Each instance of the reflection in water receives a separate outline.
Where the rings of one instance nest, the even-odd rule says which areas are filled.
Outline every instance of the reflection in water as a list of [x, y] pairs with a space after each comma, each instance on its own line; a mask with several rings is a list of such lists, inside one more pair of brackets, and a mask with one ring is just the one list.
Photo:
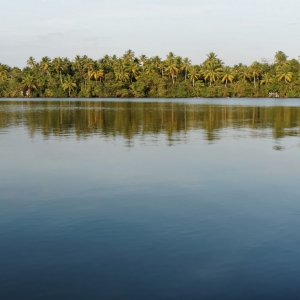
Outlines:
[[120, 135], [129, 140], [137, 134], [141, 135], [166, 133], [170, 142], [175, 134], [182, 133], [198, 129], [204, 130], [206, 139], [211, 141], [222, 137], [221, 129], [229, 128], [238, 129], [246, 128], [252, 130], [252, 136], [264, 136], [265, 129], [271, 129], [275, 139], [287, 136], [299, 136], [300, 107], [274, 106], [248, 106], [180, 103], [164, 102], [125, 102], [93, 101], [87, 102], [45, 101], [41, 102], [31, 101], [5, 101], [0, 103], [0, 131], [11, 126], [26, 126], [31, 136], [40, 132], [44, 137], [76, 134], [78, 138], [96, 134], [107, 136], [113, 136]]
[[[261, 106], [246, 100], [247, 105], [230, 105], [226, 99], [219, 104], [202, 104], [197, 98], [196, 103], [160, 102], [60, 102], [46, 101], [0, 102], [0, 282], [1, 300], [22, 299], [38, 300], [67, 299], [175, 299], [298, 299], [300, 292], [298, 279], [300, 275], [300, 200], [299, 180], [300, 172], [299, 149], [295, 148], [299, 133], [300, 108], [281, 100], [278, 104]], [[129, 150], [123, 144], [131, 145], [137, 140], [142, 141]], [[280, 139], [287, 136], [297, 137]]]

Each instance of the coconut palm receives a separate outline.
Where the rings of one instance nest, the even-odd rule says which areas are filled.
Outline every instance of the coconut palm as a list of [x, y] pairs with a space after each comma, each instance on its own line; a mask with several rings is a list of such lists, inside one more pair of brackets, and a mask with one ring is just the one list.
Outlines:
[[217, 58], [217, 55], [213, 52], [211, 52], [205, 56], [207, 56], [206, 62], [215, 62]]
[[259, 63], [258, 62], [254, 62], [250, 67], [249, 71], [251, 74], [254, 81], [254, 86], [256, 89], [256, 81], [257, 81], [259, 76], [261, 72], [261, 67]]
[[61, 84], [63, 83], [62, 78], [62, 71], [64, 71], [66, 67], [66, 66], [64, 62], [61, 58], [62, 57], [58, 57], [56, 58], [52, 61], [52, 65], [54, 69], [59, 75]]
[[110, 56], [106, 54], [105, 56], [104, 54], [103, 61], [105, 64], [110, 66], [112, 61], [111, 60]]
[[132, 50], [129, 49], [128, 52], [127, 50], [123, 56], [124, 61], [126, 62], [130, 62], [134, 60], [135, 54]]
[[92, 59], [88, 58], [84, 60], [84, 62], [83, 67], [88, 77], [89, 79], [90, 77], [90, 75], [92, 71], [93, 71], [95, 66], [95, 62]]
[[280, 51], [279, 51], [277, 52], [276, 52], [275, 56], [275, 60], [274, 58], [276, 65], [277, 63], [280, 67], [281, 66], [286, 63], [288, 57], [284, 52]]
[[43, 57], [40, 63], [40, 67], [42, 71], [46, 73], [51, 77], [50, 69], [51, 65], [51, 61], [49, 57], [45, 56], [47, 57]]
[[236, 69], [238, 73], [239, 79], [245, 82], [248, 80], [246, 79], [251, 79], [252, 75], [249, 69], [246, 65], [241, 65]]
[[263, 75], [262, 73], [262, 78], [260, 82], [261, 82], [262, 85], [268, 85], [273, 82], [273, 79], [271, 74], [269, 73], [264, 73]]
[[35, 64], [37, 64], [35, 59], [31, 56], [27, 61], [27, 66], [32, 69], [37, 65]]
[[195, 67], [194, 66], [190, 66], [189, 68], [189, 72], [188, 76], [191, 81], [192, 81], [193, 87], [195, 87], [195, 80], [197, 80], [200, 76], [199, 70]]
[[287, 83], [292, 81], [293, 74], [290, 70], [290, 66], [287, 64], [280, 66], [276, 68], [276, 77], [278, 81], [283, 81], [283, 80]]
[[166, 60], [168, 61], [172, 60], [176, 58], [176, 56], [173, 52], [169, 52], [169, 54], [167, 56]]
[[105, 74], [104, 70], [100, 68], [101, 69], [93, 70], [90, 75], [90, 76], [96, 80], [96, 83], [100, 78], [100, 82], [101, 82], [105, 75]]
[[182, 63], [183, 65], [183, 60], [181, 56], [176, 56], [175, 58], [177, 65], [180, 70], [183, 70]]
[[71, 67], [73, 71], [79, 71], [79, 73], [82, 69], [82, 58], [78, 55], [76, 55], [72, 64], [72, 67]]
[[32, 89], [37, 90], [37, 86], [36, 81], [34, 77], [35, 76], [33, 76], [29, 74], [27, 74], [22, 80], [21, 85], [22, 83], [23, 88], [27, 90], [27, 96], [31, 96], [30, 95]]
[[75, 88], [77, 87], [76, 83], [75, 83], [70, 75], [68, 75], [64, 81], [62, 85], [62, 87], [64, 90], [68, 90], [68, 94], [70, 98], [71, 97], [71, 93], [74, 89]]
[[149, 63], [147, 64], [146, 64], [144, 69], [144, 73], [148, 75], [156, 73], [156, 68], [154, 64], [155, 63]]
[[151, 60], [152, 63], [158, 71], [159, 68], [159, 64], [160, 65], [162, 61], [160, 57], [158, 56], [154, 56]]
[[210, 86], [214, 83], [216, 82], [216, 80], [220, 78], [222, 70], [220, 67], [219, 63], [211, 62], [207, 62], [209, 63], [206, 63], [203, 70], [204, 78], [206, 80], [208, 80], [209, 78]]
[[227, 66], [220, 71], [221, 80], [224, 84], [225, 81], [225, 89], [227, 86], [229, 80], [232, 83], [234, 79], [234, 77], [232, 69], [229, 67]]
[[158, 69], [160, 72], [162, 78], [164, 76], [164, 72], [166, 67], [165, 63], [162, 61], [158, 64]]
[[137, 63], [133, 61], [131, 61], [127, 66], [127, 68], [130, 74], [130, 82], [132, 83], [134, 78], [136, 78], [138, 74], [139, 67], [138, 63]]
[[178, 67], [177, 63], [175, 59], [171, 59], [167, 61], [167, 66], [165, 70], [165, 71], [169, 73], [169, 77], [173, 78], [172, 79], [173, 85], [175, 84], [175, 78], [177, 77], [178, 71], [179, 70]]
[[189, 68], [189, 67], [191, 64], [191, 60], [187, 58], [184, 58], [182, 62], [182, 69], [184, 70], [185, 74], [185, 81], [187, 78], [187, 72]]
[[127, 69], [125, 64], [124, 64], [122, 59], [118, 59], [116, 63], [114, 68], [114, 72], [115, 74], [116, 80], [122, 81], [124, 82], [130, 79], [129, 72], [128, 74], [128, 69]]
[[213, 64], [218, 65], [218, 67], [221, 67], [223, 64], [222, 60], [220, 60], [214, 52], [209, 52], [211, 53], [207, 54], [207, 58], [204, 62], [204, 64], [211, 63], [215, 63]]

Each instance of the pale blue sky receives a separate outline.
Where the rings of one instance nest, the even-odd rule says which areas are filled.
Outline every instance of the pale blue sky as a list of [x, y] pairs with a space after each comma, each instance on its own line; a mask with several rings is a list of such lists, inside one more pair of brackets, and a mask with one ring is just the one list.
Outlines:
[[136, 55], [146, 54], [148, 56], [160, 55], [163, 59], [169, 51], [173, 51], [176, 55], [192, 58], [193, 63], [200, 63], [204, 60], [207, 53], [213, 51], [227, 64], [232, 65], [239, 62], [249, 63], [262, 58], [273, 58], [276, 51], [281, 50], [291, 57], [296, 58], [300, 55], [299, 35], [300, 29], [300, 0], [216, 0], [212, 1], [192, 0], [104, 0], [1, 0], [0, 51], [0, 62], [21, 67], [25, 66], [27, 58], [32, 55], [37, 59], [46, 56], [53, 58], [57, 56], [68, 57], [72, 60], [75, 55], [88, 55], [96, 60], [106, 54], [119, 56], [129, 49], [135, 50]]

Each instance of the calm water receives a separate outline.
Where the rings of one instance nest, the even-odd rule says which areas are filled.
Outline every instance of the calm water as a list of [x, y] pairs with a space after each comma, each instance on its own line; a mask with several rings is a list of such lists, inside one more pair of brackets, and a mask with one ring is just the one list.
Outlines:
[[300, 165], [300, 100], [241, 99], [161, 101], [152, 99], [133, 101], [0, 101], [0, 300], [13, 299], [252, 299], [299, 299], [300, 289], [300, 192], [299, 187]]

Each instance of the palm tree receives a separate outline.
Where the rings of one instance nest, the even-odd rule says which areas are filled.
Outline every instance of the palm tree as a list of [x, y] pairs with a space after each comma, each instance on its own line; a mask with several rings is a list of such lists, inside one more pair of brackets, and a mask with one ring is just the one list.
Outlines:
[[277, 72], [276, 78], [280, 81], [284, 80], [287, 83], [292, 81], [293, 74], [290, 70], [290, 66], [287, 64], [280, 66], [276, 68], [276, 74]]
[[218, 57], [217, 59], [217, 55], [213, 52], [209, 52], [211, 53], [207, 54], [207, 58], [204, 63], [205, 64], [210, 63], [214, 63], [214, 64], [219, 66], [220, 68], [223, 64], [223, 63]]
[[192, 81], [193, 85], [194, 88], [195, 86], [195, 80], [197, 80], [200, 76], [200, 74], [196, 67], [192, 66], [189, 67], [189, 72], [188, 76], [191, 81]]
[[146, 64], [144, 71], [147, 75], [156, 73], [156, 69], [154, 63], [152, 63], [148, 64], [150, 63]]
[[36, 61], [32, 56], [28, 58], [30, 59], [27, 60], [27, 64], [29, 68], [33, 69], [36, 65]]
[[160, 57], [158, 56], [156, 56], [151, 59], [151, 60], [156, 69], [159, 69], [159, 65], [160, 65], [162, 61]]
[[288, 56], [283, 52], [281, 51], [277, 51], [279, 52], [276, 52], [275, 56], [275, 60], [274, 58], [276, 64], [280, 65], [280, 66], [286, 63]]
[[225, 88], [226, 88], [229, 80], [232, 84], [232, 82], [234, 79], [234, 77], [232, 69], [230, 67], [226, 66], [226, 67], [222, 69], [220, 73], [221, 77], [221, 81], [224, 83], [225, 81]]
[[115, 68], [114, 66], [114, 71], [116, 79], [124, 82], [130, 79], [130, 77], [128, 73], [128, 69], [127, 69], [125, 64], [124, 64], [122, 59], [119, 59], [116, 63]]
[[237, 71], [240, 79], [245, 82], [248, 80], [246, 79], [251, 79], [252, 76], [250, 72], [248, 67], [245, 65], [240, 65], [242, 66], [238, 66]]
[[112, 65], [112, 61], [109, 55], [105, 55], [103, 58], [103, 61], [106, 65], [111, 66]]
[[40, 63], [40, 66], [42, 70], [43, 71], [49, 75], [51, 78], [50, 69], [51, 65], [51, 61], [49, 57], [45, 56], [47, 57], [43, 57]]
[[94, 78], [96, 81], [97, 82], [100, 77], [100, 83], [103, 78], [104, 78], [105, 74], [104, 70], [102, 69], [96, 69], [98, 70], [93, 70], [90, 75], [91, 75], [91, 78]]
[[217, 56], [214, 52], [210, 52], [210, 53], [205, 56], [207, 56], [207, 60], [205, 61], [210, 62], [215, 62], [217, 58]]
[[139, 67], [138, 63], [136, 63], [132, 61], [127, 65], [127, 68], [130, 74], [130, 80], [131, 84], [133, 82], [133, 78], [136, 78], [137, 76], [138, 71]]
[[22, 84], [25, 90], [26, 88], [27, 92], [26, 93], [29, 98], [31, 91], [31, 89], [33, 89], [37, 90], [36, 80], [35, 79], [32, 75], [28, 74], [22, 79], [21, 85]]
[[63, 83], [62, 78], [62, 71], [64, 71], [66, 67], [63, 61], [60, 57], [58, 57], [53, 60], [52, 65], [54, 69], [59, 75], [61, 84]]
[[168, 61], [172, 60], [176, 58], [176, 56], [173, 52], [169, 52], [169, 54], [167, 56], [166, 60]]
[[263, 84], [268, 85], [273, 82], [273, 78], [272, 78], [271, 74], [267, 73], [264, 73], [262, 76], [261, 84], [263, 85], [265, 85]]
[[73, 82], [73, 80], [71, 76], [69, 74], [66, 79], [64, 81], [62, 85], [62, 87], [64, 90], [68, 90], [68, 92], [69, 98], [71, 95], [71, 93], [76, 87], [77, 86], [75, 82]]
[[82, 58], [78, 55], [76, 55], [73, 62], [72, 66], [72, 70], [75, 71], [81, 71], [82, 67]]
[[250, 67], [249, 71], [250, 71], [254, 80], [254, 87], [256, 87], [256, 78], [257, 76], [257, 80], [259, 76], [261, 71], [260, 72], [261, 67], [259, 63], [258, 62], [254, 62]]
[[90, 77], [90, 75], [92, 71], [93, 71], [95, 66], [95, 62], [92, 59], [88, 58], [86, 59], [85, 60], [83, 66], [84, 70], [85, 70], [88, 77], [89, 79]]
[[222, 68], [221, 70], [219, 63], [211, 62], [209, 62], [205, 64], [203, 72], [204, 74], [204, 78], [205, 80], [209, 79], [210, 83], [210, 87], [221, 75]]
[[177, 63], [175, 59], [171, 59], [173, 60], [168, 60], [167, 63], [167, 68], [164, 70], [170, 74], [168, 75], [172, 78], [173, 84], [174, 86], [175, 82], [175, 78], [177, 77], [178, 70], [178, 66]]
[[182, 62], [182, 68], [185, 72], [185, 81], [187, 78], [187, 72], [189, 67], [191, 63], [191, 60], [187, 58], [184, 58]]
[[127, 50], [123, 56], [123, 59], [127, 62], [133, 61], [135, 56], [135, 53], [131, 50], [129, 48], [128, 52]]
[[111, 65], [113, 65], [116, 61], [117, 63], [118, 58], [115, 54], [111, 56], [110, 59]]
[[158, 68], [160, 72], [162, 78], [164, 75], [164, 71], [166, 67], [164, 62], [161, 61], [158, 65]]

